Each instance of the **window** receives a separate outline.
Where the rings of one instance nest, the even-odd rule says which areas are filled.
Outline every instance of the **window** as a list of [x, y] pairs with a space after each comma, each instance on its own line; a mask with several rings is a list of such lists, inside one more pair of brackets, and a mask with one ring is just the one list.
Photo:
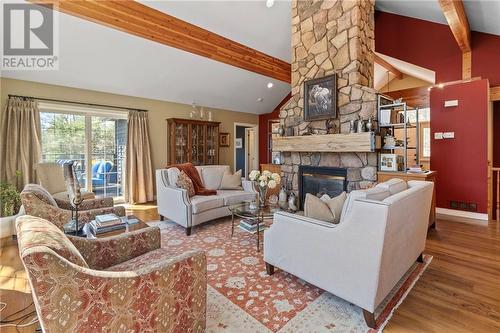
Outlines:
[[427, 121], [425, 122], [420, 123], [420, 141], [419, 148], [420, 146], [419, 155], [420, 153], [419, 160], [422, 161], [428, 161], [430, 160], [431, 152], [430, 147], [431, 141], [430, 122]]
[[89, 108], [71, 105], [39, 103], [40, 112], [42, 151], [42, 162], [53, 162], [62, 163], [70, 160], [74, 161], [77, 177], [82, 187], [93, 192], [99, 197], [123, 197], [125, 163], [125, 154], [127, 135], [127, 113], [123, 111], [118, 112], [113, 110]]

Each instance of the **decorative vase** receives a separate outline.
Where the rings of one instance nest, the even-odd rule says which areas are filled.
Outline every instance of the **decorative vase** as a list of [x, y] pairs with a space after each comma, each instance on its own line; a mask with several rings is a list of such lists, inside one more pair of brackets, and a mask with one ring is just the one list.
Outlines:
[[297, 199], [295, 194], [292, 190], [288, 198], [288, 207], [289, 211], [294, 212], [295, 212], [298, 210], [297, 203]]
[[287, 206], [287, 202], [288, 196], [285, 186], [283, 185], [280, 190], [279, 195], [279, 200], [278, 198], [279, 206], [283, 209]]
[[266, 204], [266, 202], [267, 188], [268, 190], [267, 186], [261, 187], [263, 186], [258, 186], [259, 198], [259, 205], [260, 207], [264, 207]]

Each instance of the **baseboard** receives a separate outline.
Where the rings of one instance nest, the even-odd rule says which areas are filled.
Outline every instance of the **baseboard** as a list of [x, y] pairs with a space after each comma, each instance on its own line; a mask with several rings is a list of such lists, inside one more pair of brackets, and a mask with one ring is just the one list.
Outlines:
[[441, 218], [454, 221], [459, 221], [461, 222], [465, 220], [471, 220], [478, 223], [487, 224], [489, 219], [488, 218], [488, 214], [472, 212], [442, 208], [436, 208], [436, 213], [438, 218]]

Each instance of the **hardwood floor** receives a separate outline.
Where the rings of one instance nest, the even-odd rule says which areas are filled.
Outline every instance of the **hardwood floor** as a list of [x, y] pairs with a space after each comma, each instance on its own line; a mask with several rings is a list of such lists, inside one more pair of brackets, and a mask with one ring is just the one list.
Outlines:
[[[500, 224], [491, 221], [488, 225], [442, 220], [438, 220], [436, 229], [430, 230], [425, 253], [433, 255], [434, 259], [403, 303], [397, 310], [383, 332], [500, 332]], [[0, 312], [2, 319], [8, 314], [23, 308], [32, 302], [24, 270], [18, 256], [16, 243], [9, 240], [2, 240], [0, 272], [0, 300], [8, 304], [7, 308]], [[135, 215], [145, 221], [159, 220], [155, 204], [127, 206], [127, 213]], [[15, 327], [1, 328], [2, 333], [16, 332]], [[19, 331], [23, 332], [33, 332], [36, 328], [36, 324]]]

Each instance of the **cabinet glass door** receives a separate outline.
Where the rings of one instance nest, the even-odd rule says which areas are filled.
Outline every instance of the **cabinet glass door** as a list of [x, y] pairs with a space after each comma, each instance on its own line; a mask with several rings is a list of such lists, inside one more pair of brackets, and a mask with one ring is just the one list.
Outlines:
[[204, 165], [205, 143], [205, 125], [192, 124], [191, 153], [191, 162], [195, 165]]
[[188, 139], [189, 135], [188, 130], [188, 124], [176, 123], [174, 124], [175, 128], [174, 130], [175, 136], [175, 159], [174, 163], [179, 164], [188, 162]]
[[217, 164], [217, 149], [218, 131], [218, 127], [212, 126], [207, 126], [207, 138], [206, 142], [207, 146], [206, 157], [206, 164], [212, 165], [213, 164]]

